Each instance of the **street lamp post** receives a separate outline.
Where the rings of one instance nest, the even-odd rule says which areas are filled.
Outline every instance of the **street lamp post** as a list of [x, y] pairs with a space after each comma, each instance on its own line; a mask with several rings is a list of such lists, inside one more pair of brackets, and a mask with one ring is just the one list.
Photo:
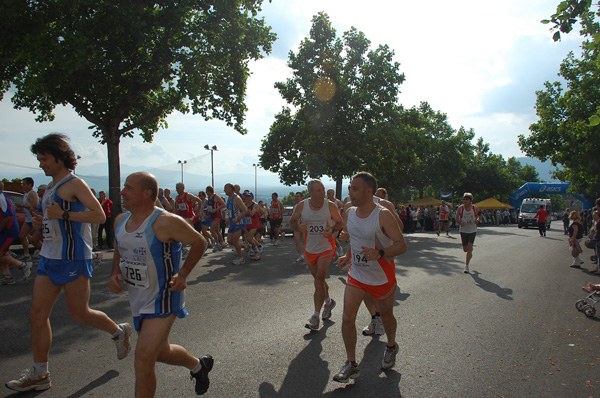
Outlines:
[[253, 164], [253, 165], [255, 169], [255, 184], [254, 197], [256, 198], [258, 197], [257, 186], [257, 172], [258, 164]]
[[216, 145], [214, 145], [211, 147], [210, 148], [208, 144], [204, 146], [204, 149], [209, 150], [211, 153], [211, 168], [212, 184], [213, 189], [214, 187], [214, 162], [213, 153], [218, 150]]
[[178, 162], [181, 166], [181, 180], [182, 184], [184, 182], [183, 175], [184, 164], [188, 163], [187, 162], [186, 160], [179, 160]]

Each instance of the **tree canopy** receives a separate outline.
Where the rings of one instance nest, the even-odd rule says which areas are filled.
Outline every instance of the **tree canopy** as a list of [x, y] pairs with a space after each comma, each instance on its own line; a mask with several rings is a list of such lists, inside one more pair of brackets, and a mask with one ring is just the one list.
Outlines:
[[561, 169], [554, 174], [562, 181], [570, 181], [572, 185], [571, 189], [578, 191], [589, 197], [595, 197], [600, 191], [600, 125], [590, 123], [590, 116], [600, 108], [600, 88], [598, 84], [600, 77], [599, 49], [589, 39], [598, 35], [600, 31], [600, 26], [590, 13], [583, 13], [582, 18], [582, 34], [589, 38], [582, 45], [582, 58], [576, 58], [572, 52], [563, 60], [559, 73], [566, 83], [566, 90], [561, 82], [545, 82], [543, 90], [537, 91], [536, 112], [539, 120], [530, 126], [531, 135], [527, 136], [519, 135], [519, 144], [522, 150], [529, 155], [544, 160], [549, 159], [553, 165], [562, 165]]
[[385, 44], [370, 50], [371, 43], [364, 34], [353, 28], [343, 34], [339, 39], [326, 13], [321, 12], [313, 18], [309, 37], [303, 40], [297, 53], [290, 51], [288, 65], [292, 70], [293, 76], [284, 82], [274, 84], [289, 105], [276, 115], [275, 120], [262, 144], [260, 161], [263, 168], [279, 174], [281, 181], [288, 185], [302, 184], [310, 177], [328, 176], [337, 181], [336, 195], [340, 196], [342, 178], [351, 176], [354, 172], [373, 160], [372, 151], [381, 151], [384, 147], [375, 148], [374, 143], [381, 144], [386, 132], [385, 124], [393, 118], [400, 84], [404, 81], [404, 75], [399, 72], [399, 64], [393, 61], [394, 53]]
[[149, 2], [138, 0], [119, 2], [82, 0], [75, 2], [63, 0], [46, 1], [7, 0], [0, 3], [4, 32], [0, 41], [0, 97], [10, 89], [14, 90], [12, 101], [17, 109], [26, 108], [35, 113], [38, 121], [53, 120], [53, 109], [58, 105], [71, 105], [77, 113], [92, 124], [93, 135], [108, 146], [110, 196], [120, 212], [120, 193], [119, 141], [138, 132], [149, 143], [160, 127], [167, 127], [166, 117], [175, 110], [200, 114], [206, 119], [216, 118], [224, 121], [242, 134], [246, 107], [244, 101], [249, 60], [259, 58], [270, 51], [275, 36], [257, 15], [263, 0], [169, 1]]

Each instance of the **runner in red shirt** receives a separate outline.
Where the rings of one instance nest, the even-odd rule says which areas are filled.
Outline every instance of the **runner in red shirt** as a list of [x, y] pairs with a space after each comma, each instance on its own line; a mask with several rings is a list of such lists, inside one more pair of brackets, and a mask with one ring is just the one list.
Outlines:
[[540, 237], [545, 237], [546, 235], [546, 223], [548, 215], [548, 212], [542, 207], [544, 206], [540, 204], [539, 209], [534, 217], [535, 220], [537, 217], [538, 227]]

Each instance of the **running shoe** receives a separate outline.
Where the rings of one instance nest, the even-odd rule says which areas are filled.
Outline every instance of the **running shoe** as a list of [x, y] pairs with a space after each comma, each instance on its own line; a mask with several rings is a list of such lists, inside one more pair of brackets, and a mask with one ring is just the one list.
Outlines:
[[274, 245], [275, 246], [279, 246], [280, 243], [279, 240], [275, 240]]
[[41, 253], [39, 249], [36, 249], [33, 254], [32, 257], [35, 258], [40, 258]]
[[369, 324], [362, 330], [362, 334], [365, 336], [379, 335], [383, 335], [385, 332], [381, 318], [382, 317], [376, 316], [371, 319], [371, 320]]
[[298, 263], [305, 261], [305, 259], [304, 255], [299, 255], [295, 261]]
[[16, 283], [13, 277], [12, 276], [2, 275], [4, 276], [0, 279], [0, 283], [3, 285], [12, 285]]
[[330, 300], [330, 304], [328, 305], [326, 301], [323, 307], [322, 318], [324, 320], [329, 320], [331, 317], [333, 307], [334, 309], [336, 305], [336, 304], [335, 300], [331, 299]]
[[343, 367], [341, 368], [340, 372], [333, 377], [333, 381], [343, 383], [347, 383], [351, 379], [356, 379], [360, 376], [360, 372], [359, 368], [357, 364], [352, 364], [352, 361], [347, 361]]
[[19, 267], [22, 272], [23, 272], [23, 276], [22, 280], [27, 280], [31, 274], [32, 262], [23, 262], [21, 266]]
[[123, 332], [118, 337], [113, 337], [117, 350], [117, 356], [119, 360], [121, 360], [127, 357], [131, 349], [130, 338], [132, 331], [132, 326], [128, 323], [123, 323], [118, 325]]
[[256, 261], [260, 260], [261, 259], [261, 255], [260, 252], [257, 252], [253, 257], [252, 255], [251, 260]]
[[190, 379], [195, 381], [195, 391], [197, 395], [202, 395], [208, 390], [210, 382], [208, 374], [213, 368], [214, 361], [213, 357], [209, 355], [206, 355], [198, 359], [202, 365], [201, 369], [195, 373], [190, 372]]
[[245, 260], [242, 256], [242, 258], [237, 258], [234, 260], [232, 262], [233, 265], [238, 265], [245, 264]]
[[399, 350], [399, 347], [397, 343], [392, 347], [391, 348], [386, 346], [386, 348], [384, 352], [384, 358], [383, 358], [381, 367], [383, 370], [387, 370], [392, 368], [395, 364], [396, 356]]
[[317, 315], [313, 315], [305, 325], [306, 328], [312, 330], [318, 330], [319, 328], [319, 322], [320, 324], [319, 318]]
[[220, 246], [219, 244], [215, 244], [212, 250], [214, 252], [216, 252], [220, 250], [220, 248], [219, 250]]
[[263, 252], [263, 246], [261, 245], [262, 246], [258, 246], [258, 250], [261, 255]]
[[464, 268], [463, 272], [466, 274], [469, 274], [470, 272], [469, 267], [467, 264]]
[[12, 390], [19, 391], [21, 392], [34, 390], [38, 391], [50, 389], [51, 385], [50, 374], [40, 376], [35, 373], [35, 370], [32, 366], [32, 368], [24, 370], [22, 374], [20, 379], [16, 380], [12, 380], [6, 383], [6, 387]]
[[377, 335], [381, 335], [385, 334], [385, 331], [383, 322], [380, 316], [377, 316], [375, 322], [375, 334]]

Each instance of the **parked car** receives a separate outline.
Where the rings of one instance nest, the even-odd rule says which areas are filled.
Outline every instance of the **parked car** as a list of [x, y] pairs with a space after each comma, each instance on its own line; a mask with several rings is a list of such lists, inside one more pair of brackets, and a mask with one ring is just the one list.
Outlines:
[[293, 234], [293, 230], [289, 224], [290, 219], [292, 215], [293, 210], [293, 206], [284, 206], [283, 216], [283, 220], [280, 229], [281, 233], [286, 234]]
[[9, 191], [3, 191], [4, 195], [11, 200], [16, 214], [19, 227], [20, 230], [25, 220], [25, 214], [23, 208], [17, 208], [16, 203], [22, 203], [24, 194], [19, 192]]

